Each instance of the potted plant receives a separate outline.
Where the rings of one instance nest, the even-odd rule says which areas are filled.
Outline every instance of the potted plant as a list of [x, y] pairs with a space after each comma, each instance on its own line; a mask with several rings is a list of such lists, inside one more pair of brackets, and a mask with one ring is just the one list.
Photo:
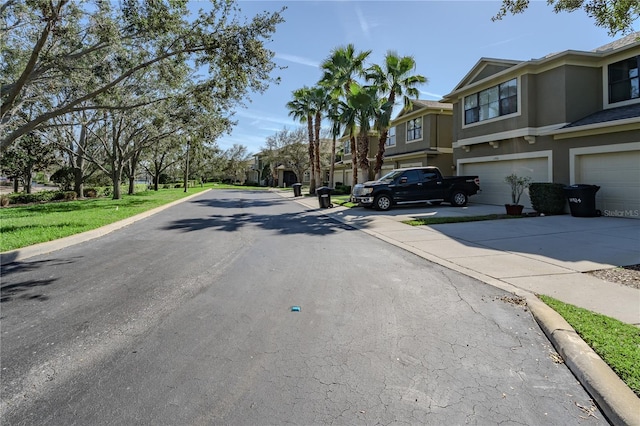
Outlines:
[[524, 206], [519, 204], [521, 196], [523, 192], [529, 185], [532, 179], [531, 177], [522, 177], [518, 176], [514, 173], [505, 177], [505, 182], [511, 186], [511, 192], [512, 204], [504, 204], [508, 215], [521, 215], [523, 210]]

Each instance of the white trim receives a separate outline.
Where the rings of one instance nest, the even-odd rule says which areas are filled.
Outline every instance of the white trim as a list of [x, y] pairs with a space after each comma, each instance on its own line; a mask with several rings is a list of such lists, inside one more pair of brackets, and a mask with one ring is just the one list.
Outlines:
[[458, 159], [456, 165], [456, 170], [461, 170], [465, 164], [481, 163], [486, 162], [496, 162], [517, 160], [522, 159], [547, 158], [548, 182], [553, 182], [553, 150], [545, 150], [543, 151], [538, 151], [523, 153], [492, 156], [476, 157], [464, 159]]
[[[461, 115], [461, 128], [463, 129], [470, 128], [503, 120], [516, 117], [522, 115], [522, 104], [521, 81], [521, 75], [503, 81], [501, 81], [493, 85], [460, 98], [461, 102], [457, 103], [461, 106], [460, 117]], [[493, 87], [497, 87], [501, 84], [509, 81], [516, 78], [517, 84], [517, 110], [516, 112], [500, 116], [467, 124], [465, 122], [465, 114], [464, 103], [465, 97], [480, 93]]]
[[[603, 92], [602, 96], [603, 104], [603, 109], [609, 109], [624, 106], [632, 105], [640, 102], [640, 98], [635, 98], [629, 99], [625, 101], [621, 101], [613, 103], [609, 103], [609, 88], [608, 67], [612, 64], [626, 60], [618, 57], [614, 57], [601, 64], [602, 78], [603, 85], [602, 88]], [[625, 59], [630, 59], [637, 55], [632, 55]]]
[[460, 148], [463, 146], [485, 143], [493, 141], [529, 136], [542, 136], [553, 133], [553, 132], [570, 123], [561, 123], [542, 127], [529, 127], [484, 135], [465, 139], [460, 139], [452, 143], [452, 148]]
[[576, 157], [583, 155], [620, 152], [631, 151], [640, 151], [640, 142], [633, 142], [631, 143], [605, 145], [590, 147], [573, 148], [569, 150], [569, 176], [571, 185], [575, 184], [576, 175]]

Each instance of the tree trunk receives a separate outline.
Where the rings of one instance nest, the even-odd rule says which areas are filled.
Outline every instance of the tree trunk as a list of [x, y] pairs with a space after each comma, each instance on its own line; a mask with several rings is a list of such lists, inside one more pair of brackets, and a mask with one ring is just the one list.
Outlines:
[[[188, 140], [187, 145], [186, 158], [184, 176], [184, 192], [188, 192], [188, 187], [189, 167], [189, 159], [190, 143]], [[235, 180], [235, 175], [234, 178]]]
[[310, 180], [310, 185], [309, 194], [315, 194], [316, 188], [316, 183], [315, 156], [314, 131], [313, 124], [313, 117], [310, 113], [307, 116], [307, 126], [309, 142], [309, 155], [311, 171]]
[[333, 189], [334, 187], [335, 160], [336, 154], [336, 137], [334, 134], [332, 141], [331, 157], [330, 162], [329, 183], [329, 187]]
[[311, 194], [315, 194], [317, 181], [316, 183], [315, 157], [315, 151], [312, 141], [309, 148], [310, 156], [310, 167], [311, 165], [310, 182], [309, 193]]
[[74, 168], [74, 190], [79, 198], [82, 198], [84, 195], [84, 190], [83, 186], [84, 176], [83, 172], [84, 168], [84, 156], [85, 152], [84, 148], [86, 143], [86, 127], [82, 124], [79, 138], [77, 150], [74, 155], [73, 153], [71, 158], [75, 157], [73, 166]]
[[358, 182], [358, 175], [357, 148], [355, 136], [351, 135], [350, 138], [350, 143], [352, 163], [352, 190]]
[[83, 175], [82, 170], [81, 168], [77, 166], [73, 168], [74, 178], [74, 191], [77, 194], [78, 198], [82, 198], [84, 196], [83, 181]]
[[358, 167], [360, 171], [359, 179], [361, 182], [365, 182], [369, 180], [369, 172], [370, 166], [368, 158], [368, 150], [369, 140], [368, 135], [364, 134], [360, 134], [357, 138], [358, 144]]
[[384, 160], [384, 155], [386, 146], [386, 142], [388, 135], [388, 129], [385, 128], [382, 132], [378, 142], [378, 150], [376, 156], [376, 160], [374, 170], [375, 176], [378, 180], [381, 176], [381, 171]]
[[17, 177], [13, 177], [13, 191], [14, 193], [18, 193], [19, 191], [19, 180], [21, 180]]
[[133, 195], [135, 192], [135, 177], [132, 175], [130, 175], [128, 181], [129, 181], [128, 190], [128, 195]]
[[121, 199], [121, 191], [120, 184], [122, 171], [119, 169], [114, 168], [112, 172], [113, 195], [112, 198], [113, 200], [117, 200]]
[[316, 179], [317, 185], [323, 186], [324, 182], [322, 175], [321, 165], [320, 158], [320, 140], [321, 118], [321, 114], [316, 112], [315, 122], [314, 147], [315, 151], [316, 171]]
[[25, 174], [23, 178], [24, 180], [24, 189], [27, 194], [31, 194], [32, 192], [32, 170], [30, 169], [25, 171]]

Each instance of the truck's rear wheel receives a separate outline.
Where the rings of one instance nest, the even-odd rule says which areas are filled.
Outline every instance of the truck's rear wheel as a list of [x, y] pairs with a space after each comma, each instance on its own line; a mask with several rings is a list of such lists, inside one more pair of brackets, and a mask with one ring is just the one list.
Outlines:
[[452, 206], [461, 207], [465, 206], [467, 204], [468, 198], [465, 192], [458, 190], [459, 191], [454, 191], [451, 197], [451, 202]]
[[377, 210], [386, 211], [390, 209], [392, 204], [392, 200], [389, 196], [385, 194], [377, 195], [374, 201], [374, 205]]

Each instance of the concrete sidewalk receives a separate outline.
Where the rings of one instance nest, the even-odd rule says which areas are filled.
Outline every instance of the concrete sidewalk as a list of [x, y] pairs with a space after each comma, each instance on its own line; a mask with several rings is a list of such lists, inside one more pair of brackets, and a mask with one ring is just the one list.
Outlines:
[[320, 210], [317, 197], [293, 197], [293, 191], [277, 191], [281, 196], [289, 198], [320, 214], [325, 215], [413, 253], [435, 263], [457, 271], [524, 298], [534, 317], [567, 365], [581, 382], [613, 424], [640, 425], [640, 400], [578, 335], [562, 317], [537, 298], [534, 294], [545, 294], [567, 303], [615, 318], [623, 322], [640, 326], [640, 290], [618, 284], [603, 281], [583, 272], [640, 263], [640, 222], [636, 220], [611, 217], [579, 218], [568, 215], [422, 226], [412, 226], [402, 223], [406, 220], [431, 216], [473, 216], [504, 213], [504, 207], [474, 204], [459, 209], [447, 205], [400, 207], [384, 212], [361, 208], [346, 208], [339, 206]]

